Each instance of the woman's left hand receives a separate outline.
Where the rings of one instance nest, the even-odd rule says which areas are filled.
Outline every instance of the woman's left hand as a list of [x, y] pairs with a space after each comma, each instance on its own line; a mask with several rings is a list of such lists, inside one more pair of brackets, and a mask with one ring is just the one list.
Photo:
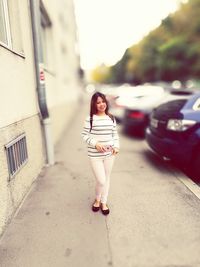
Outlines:
[[118, 148], [113, 148], [113, 150], [112, 154], [114, 155], [118, 154], [119, 150]]

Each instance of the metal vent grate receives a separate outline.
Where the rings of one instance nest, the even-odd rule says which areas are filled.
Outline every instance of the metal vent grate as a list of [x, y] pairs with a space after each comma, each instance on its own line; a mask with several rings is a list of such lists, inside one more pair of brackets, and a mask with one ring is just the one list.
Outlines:
[[9, 179], [16, 174], [21, 167], [26, 163], [28, 159], [27, 146], [26, 142], [26, 138], [25, 134], [23, 134], [19, 136], [6, 145], [5, 146], [7, 157], [8, 166], [9, 174]]

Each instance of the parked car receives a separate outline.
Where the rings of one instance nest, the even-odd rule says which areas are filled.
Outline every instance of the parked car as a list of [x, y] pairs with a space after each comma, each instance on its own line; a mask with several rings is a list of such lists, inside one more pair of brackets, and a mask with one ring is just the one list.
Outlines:
[[116, 97], [111, 100], [113, 101], [110, 101], [110, 112], [114, 115], [116, 119], [119, 123], [123, 121], [125, 109], [134, 106], [132, 105], [137, 105], [141, 99], [143, 99], [147, 97], [151, 97], [153, 95], [162, 95], [164, 94], [164, 90], [163, 88], [159, 86], [145, 85], [132, 86], [128, 85], [123, 85], [118, 88]]
[[186, 166], [190, 169], [193, 176], [196, 180], [200, 180], [200, 93], [194, 95], [188, 99], [180, 99], [168, 102], [161, 105], [154, 109], [152, 113], [151, 112], [150, 124], [146, 131], [146, 140], [151, 149], [161, 156], [168, 158], [184, 166]]
[[125, 133], [130, 134], [135, 134], [139, 135], [144, 136], [145, 132], [146, 129], [149, 124], [150, 115], [153, 109], [162, 103], [172, 100], [176, 99], [189, 98], [195, 91], [183, 89], [179, 90], [169, 89], [168, 90], [163, 93], [163, 92], [155, 90], [150, 94], [152, 95], [148, 95], [140, 99], [136, 102], [130, 107], [126, 107], [125, 109], [123, 121], [123, 129]]

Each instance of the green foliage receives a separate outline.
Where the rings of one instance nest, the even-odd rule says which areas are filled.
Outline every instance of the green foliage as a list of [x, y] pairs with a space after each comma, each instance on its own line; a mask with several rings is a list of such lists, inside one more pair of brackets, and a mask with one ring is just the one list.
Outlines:
[[200, 4], [200, 0], [191, 0], [187, 3], [182, 5], [178, 11], [164, 19], [159, 27], [154, 30], [139, 43], [127, 49], [121, 60], [111, 67], [109, 80], [113, 82], [142, 82], [160, 80], [160, 79], [168, 81], [176, 79], [183, 80], [200, 77]]
[[103, 64], [99, 66], [94, 69], [91, 73], [91, 81], [99, 83], [108, 83], [106, 82], [110, 79], [111, 71], [110, 67], [108, 67]]

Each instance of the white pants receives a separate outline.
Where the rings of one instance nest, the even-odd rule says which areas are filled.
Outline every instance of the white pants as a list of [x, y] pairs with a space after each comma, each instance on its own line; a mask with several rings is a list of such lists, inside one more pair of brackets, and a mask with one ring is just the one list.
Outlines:
[[107, 202], [108, 192], [109, 192], [110, 178], [111, 172], [114, 161], [115, 156], [111, 156], [103, 158], [90, 158], [90, 161], [92, 169], [96, 179], [96, 200], [101, 201], [101, 203], [105, 203]]

